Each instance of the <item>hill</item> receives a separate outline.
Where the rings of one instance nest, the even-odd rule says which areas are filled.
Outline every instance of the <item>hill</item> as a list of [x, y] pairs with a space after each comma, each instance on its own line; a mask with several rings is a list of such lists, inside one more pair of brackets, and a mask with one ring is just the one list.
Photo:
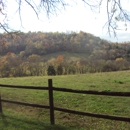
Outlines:
[[112, 43], [98, 37], [96, 37], [91, 34], [80, 31], [79, 33], [72, 32], [70, 33], [59, 33], [57, 32], [53, 33], [33, 32], [14, 34], [10, 35], [6, 34], [0, 34], [0, 72], [0, 77], [17, 76], [25, 76], [44, 75], [48, 75], [48, 67], [51, 66], [55, 72], [54, 74], [62, 75], [69, 74], [74, 74], [81, 73], [81, 74], [89, 72], [113, 71], [122, 70], [128, 70], [130, 65], [130, 59], [129, 61], [130, 53], [130, 42], [124, 43]]

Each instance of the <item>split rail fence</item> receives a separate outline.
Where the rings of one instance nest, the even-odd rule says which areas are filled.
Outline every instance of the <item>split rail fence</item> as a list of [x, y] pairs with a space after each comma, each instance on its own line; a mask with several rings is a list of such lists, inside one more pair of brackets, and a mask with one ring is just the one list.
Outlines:
[[49, 109], [50, 111], [50, 122], [53, 126], [55, 123], [55, 119], [54, 112], [55, 110], [58, 111], [70, 113], [80, 115], [93, 117], [106, 119], [115, 120], [121, 121], [130, 122], [130, 117], [126, 117], [118, 116], [108, 115], [93, 113], [77, 111], [63, 108], [56, 107], [54, 106], [53, 95], [53, 91], [58, 91], [74, 93], [87, 94], [101, 95], [108, 96], [115, 96], [130, 97], [130, 92], [111, 92], [101, 91], [103, 92], [86, 90], [85, 91], [83, 90], [76, 90], [64, 88], [60, 88], [54, 87], [53, 88], [52, 79], [48, 79], [48, 87], [44, 87], [30, 86], [24, 86], [8, 85], [0, 84], [0, 88], [1, 87], [16, 88], [21, 89], [19, 88], [24, 89], [29, 89], [44, 90], [48, 90], [49, 94], [49, 106], [36, 104], [27, 103], [15, 101], [7, 100], [1, 98], [1, 94], [0, 97], [0, 113], [2, 113], [2, 102], [11, 103], [15, 104], [28, 106], [42, 108]]

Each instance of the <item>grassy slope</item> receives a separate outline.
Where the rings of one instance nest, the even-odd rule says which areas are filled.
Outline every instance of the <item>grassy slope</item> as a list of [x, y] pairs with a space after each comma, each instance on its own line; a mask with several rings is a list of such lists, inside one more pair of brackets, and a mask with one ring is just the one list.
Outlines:
[[48, 60], [52, 58], [57, 58], [58, 55], [62, 55], [64, 58], [68, 60], [69, 59], [70, 60], [74, 60], [72, 61], [78, 60], [82, 58], [87, 58], [88, 55], [84, 53], [72, 53], [66, 52], [60, 51], [62, 52], [50, 53], [52, 54], [43, 55], [42, 58]]
[[[19, 130], [32, 129], [42, 130], [53, 129], [63, 130], [74, 129], [86, 130], [90, 129], [103, 130], [108, 130], [112, 129], [121, 130], [129, 130], [130, 126], [130, 123], [120, 122], [122, 121], [113, 121], [94, 118], [81, 116], [59, 112], [55, 112], [56, 123], [57, 125], [53, 127], [49, 125], [49, 111], [45, 109], [39, 109], [3, 103], [4, 116], [0, 117], [0, 127], [6, 130], [9, 129]], [[103, 73], [99, 73], [80, 75], [58, 76], [47, 77], [49, 76], [41, 77], [34, 77], [12, 78], [1, 78], [0, 81], [1, 84], [11, 84], [30, 85], [43, 86], [47, 86], [48, 78], [53, 78], [53, 86], [58, 87], [70, 88], [77, 89], [87, 90], [110, 91], [123, 91], [125, 92], [130, 91], [130, 71], [120, 71], [118, 72]], [[54, 100], [55, 106], [60, 107], [83, 111], [87, 111], [89, 112], [107, 114], [130, 117], [130, 98], [126, 97], [126, 98], [122, 97], [98, 96], [93, 95], [77, 94], [58, 92], [54, 92]], [[14, 100], [48, 105], [48, 91], [39, 91], [31, 90], [17, 89], [1, 88], [0, 90], [2, 94], [2, 98]]]

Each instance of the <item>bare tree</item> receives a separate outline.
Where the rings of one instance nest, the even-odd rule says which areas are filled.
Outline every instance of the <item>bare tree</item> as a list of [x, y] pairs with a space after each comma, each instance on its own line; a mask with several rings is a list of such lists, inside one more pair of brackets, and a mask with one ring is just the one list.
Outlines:
[[[112, 33], [116, 36], [116, 32], [119, 28], [120, 29], [117, 24], [118, 23], [121, 21], [124, 22], [125, 28], [126, 31], [127, 29], [127, 25], [129, 21], [130, 23], [130, 12], [127, 11], [129, 10], [125, 10], [125, 8], [123, 4], [124, 1], [122, 0], [82, 0], [82, 2], [84, 2], [87, 8], [88, 6], [92, 11], [96, 9], [96, 10], [100, 10], [101, 6], [106, 6], [107, 22], [106, 20], [105, 26], [107, 26], [109, 35]], [[37, 17], [38, 19], [40, 14], [44, 12], [47, 16], [48, 17], [51, 15], [55, 14], [63, 8], [64, 8], [65, 10], [66, 6], [70, 5], [71, 1], [75, 2], [78, 0], [70, 0], [72, 1], [66, 0], [13, 0], [17, 3], [17, 7], [16, 11], [19, 13], [19, 17], [22, 25], [22, 23], [21, 10], [23, 9], [23, 5], [25, 4], [33, 10]], [[8, 5], [8, 0], [0, 0], [0, 13], [1, 17], [3, 17], [2, 21], [0, 21], [0, 28], [4, 30], [4, 31], [8, 33], [11, 31], [12, 31], [8, 24], [7, 24], [8, 22], [6, 21], [8, 15], [6, 9], [6, 5]], [[130, 1], [128, 0], [127, 0], [128, 2]]]
[[[124, 8], [122, 2], [125, 2], [122, 0], [107, 0], [107, 12], [108, 22], [107, 20], [106, 24], [108, 28], [109, 35], [111, 35], [111, 30], [114, 34], [115, 37], [116, 35], [116, 30], [121, 30], [120, 27], [118, 27], [117, 23], [121, 21], [124, 22], [124, 29], [127, 30], [127, 23], [130, 22], [130, 11], [129, 13], [126, 9], [125, 11], [125, 6]], [[103, 0], [101, 0], [102, 3]]]

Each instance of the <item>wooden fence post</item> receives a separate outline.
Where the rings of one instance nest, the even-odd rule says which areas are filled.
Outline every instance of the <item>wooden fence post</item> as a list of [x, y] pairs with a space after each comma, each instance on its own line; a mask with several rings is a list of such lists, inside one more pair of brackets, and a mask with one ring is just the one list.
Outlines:
[[2, 113], [2, 105], [1, 96], [1, 92], [0, 94], [0, 113]]
[[55, 124], [54, 117], [54, 110], [53, 97], [53, 90], [52, 86], [53, 88], [52, 83], [52, 79], [48, 79], [49, 95], [49, 99], [50, 113], [50, 119], [51, 125], [54, 125]]

